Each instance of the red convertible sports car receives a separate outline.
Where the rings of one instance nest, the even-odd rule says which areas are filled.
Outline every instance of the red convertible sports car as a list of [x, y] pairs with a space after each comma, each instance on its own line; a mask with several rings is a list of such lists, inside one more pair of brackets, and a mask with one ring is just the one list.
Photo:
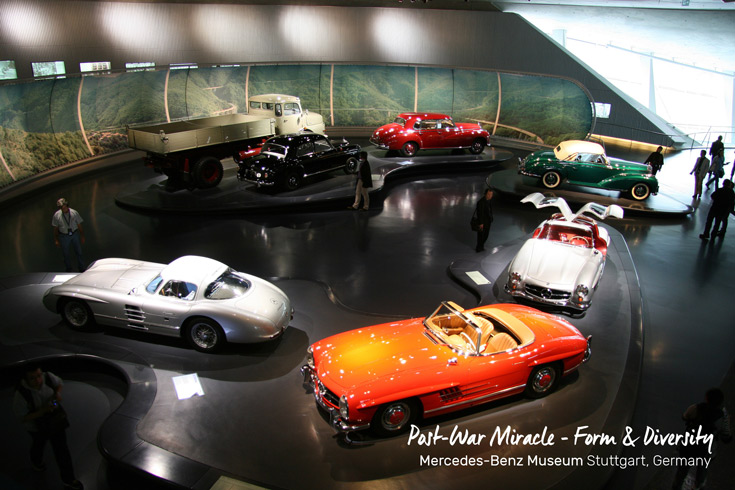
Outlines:
[[451, 302], [444, 302], [429, 317], [401, 321], [357, 329], [332, 336], [311, 345], [307, 352], [307, 364], [301, 368], [305, 383], [313, 388], [316, 402], [329, 413], [332, 426], [339, 431], [354, 431], [369, 428], [379, 436], [404, 433], [417, 418], [439, 415], [523, 392], [533, 398], [544, 397], [556, 387], [561, 377], [572, 372], [591, 356], [590, 337], [585, 339], [575, 327], [565, 320], [530, 307], [512, 304], [497, 304], [466, 310]]
[[400, 151], [404, 157], [413, 157], [419, 149], [448, 149], [467, 148], [474, 154], [480, 154], [489, 143], [489, 133], [478, 124], [470, 123], [454, 123], [450, 116], [437, 113], [412, 113], [400, 113], [394, 121], [375, 130], [370, 141], [381, 149], [394, 150]]

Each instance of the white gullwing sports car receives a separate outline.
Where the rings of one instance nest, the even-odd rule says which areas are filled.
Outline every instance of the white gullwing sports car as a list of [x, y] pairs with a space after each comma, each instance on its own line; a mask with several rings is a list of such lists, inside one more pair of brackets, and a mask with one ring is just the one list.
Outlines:
[[609, 216], [623, 218], [623, 209], [616, 205], [605, 206], [595, 203], [587, 203], [577, 213], [573, 213], [563, 198], [548, 198], [539, 192], [524, 197], [521, 202], [532, 202], [537, 208], [556, 207], [562, 212], [553, 215], [538, 226], [530, 239], [526, 241], [510, 264], [505, 290], [515, 297], [553, 306], [583, 311], [589, 307], [595, 290], [603, 273], [610, 237], [607, 230], [598, 226], [595, 220], [582, 214], [589, 213], [602, 220]]
[[60, 313], [65, 322], [73, 328], [83, 330], [92, 327], [96, 322], [123, 328], [183, 338], [196, 349], [203, 352], [215, 352], [225, 341], [235, 343], [254, 343], [267, 341], [282, 335], [294, 315], [289, 298], [278, 288], [263, 279], [236, 271], [213, 259], [195, 256], [183, 256], [167, 265], [130, 259], [110, 258], [96, 261], [84, 272], [46, 291], [42, 301], [49, 311]]

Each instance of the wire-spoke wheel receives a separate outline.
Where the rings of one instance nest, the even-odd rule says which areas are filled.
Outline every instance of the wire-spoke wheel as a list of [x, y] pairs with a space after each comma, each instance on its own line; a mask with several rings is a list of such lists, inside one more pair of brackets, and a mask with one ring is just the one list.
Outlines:
[[60, 312], [63, 319], [71, 328], [78, 330], [89, 330], [95, 325], [94, 317], [88, 305], [82, 300], [74, 298], [64, 299], [60, 307]]
[[185, 330], [186, 341], [195, 349], [202, 352], [213, 352], [219, 349], [226, 339], [220, 326], [212, 320], [205, 318], [195, 318], [189, 322]]

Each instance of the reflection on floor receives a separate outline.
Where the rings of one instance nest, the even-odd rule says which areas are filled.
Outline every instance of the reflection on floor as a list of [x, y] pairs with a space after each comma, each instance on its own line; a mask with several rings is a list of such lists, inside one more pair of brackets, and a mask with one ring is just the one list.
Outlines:
[[[84, 216], [88, 237], [84, 249], [88, 260], [115, 255], [164, 262], [188, 253], [212, 256], [238, 269], [268, 278], [303, 278], [329, 285], [331, 297], [355, 311], [398, 317], [425, 315], [442, 299], [470, 305], [477, 298], [447, 275], [448, 263], [454, 260], [478, 260], [468, 223], [474, 204], [481, 194], [487, 172], [414, 176], [393, 183], [366, 214], [337, 210], [303, 213], [264, 214], [250, 213], [227, 217], [214, 216], [140, 215], [117, 207], [110, 198], [150, 176], [148, 170], [130, 162], [97, 175], [79, 176], [73, 181], [58, 181], [53, 188], [34, 192], [27, 200], [7, 207], [0, 218], [0, 229], [9, 240], [9, 250], [0, 257], [2, 284], [8, 288], [17, 274], [59, 270], [62, 260], [51, 239], [50, 217], [57, 197], [65, 196]], [[692, 216], [681, 218], [640, 217], [608, 223], [625, 237], [636, 265], [644, 301], [644, 356], [640, 388], [630, 424], [636, 432], [652, 426], [666, 433], [681, 432], [680, 415], [689, 404], [699, 401], [706, 386], [720, 386], [732, 363], [735, 337], [730, 318], [731, 280], [735, 258], [731, 236], [704, 243], [698, 239], [708, 207], [707, 199], [692, 204], [689, 171], [695, 158], [687, 153], [668, 158], [661, 176], [663, 192], [696, 209]], [[153, 349], [161, 355], [159, 369], [172, 373], [198, 372], [205, 382], [209, 378], [228, 382], [227, 371], [266, 374], [262, 361], [273, 354], [256, 350], [243, 357], [236, 350], [213, 361], [188, 350], [181, 356], [179, 345], [153, 342], [143, 338], [120, 336], [117, 340], [136, 350]], [[499, 197], [488, 249], [525, 237], [546, 214]], [[19, 330], [3, 333], [3, 344], [69, 339], [68, 330], [50, 313], [40, 313], [47, 327], [29, 339]], [[641, 488], [669, 469], [652, 465], [615, 471], [610, 488]], [[625, 456], [674, 455], [674, 447], [639, 446], [622, 448]], [[294, 359], [311, 338], [307, 333], [288, 352]], [[11, 313], [16, 325], [30, 319], [23, 309]], [[102, 489], [107, 483], [98, 481], [99, 463], [87, 476]], [[401, 485], [405, 477], [395, 477], [385, 485]], [[477, 423], [483, 419], [473, 414], [466, 422]], [[609, 469], [589, 469], [597, 477]], [[624, 158], [643, 160], [645, 156], [620, 155]], [[328, 445], [321, 457], [330, 458]], [[583, 403], [592, 394], [580, 394]], [[452, 470], [447, 477], [462, 476]], [[306, 323], [321, 322], [317, 316]], [[527, 469], [531, 474], [542, 469]]]

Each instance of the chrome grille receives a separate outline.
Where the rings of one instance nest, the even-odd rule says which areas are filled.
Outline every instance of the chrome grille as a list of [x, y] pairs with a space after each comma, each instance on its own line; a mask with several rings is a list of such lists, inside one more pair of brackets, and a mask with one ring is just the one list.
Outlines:
[[531, 295], [545, 300], [566, 300], [570, 298], [571, 292], [562, 290], [558, 290], [539, 286], [530, 285], [526, 285], [525, 288], [526, 292]]
[[334, 393], [327, 389], [320, 380], [317, 380], [317, 388], [322, 399], [329, 404], [337, 408], [339, 407], [339, 397]]

